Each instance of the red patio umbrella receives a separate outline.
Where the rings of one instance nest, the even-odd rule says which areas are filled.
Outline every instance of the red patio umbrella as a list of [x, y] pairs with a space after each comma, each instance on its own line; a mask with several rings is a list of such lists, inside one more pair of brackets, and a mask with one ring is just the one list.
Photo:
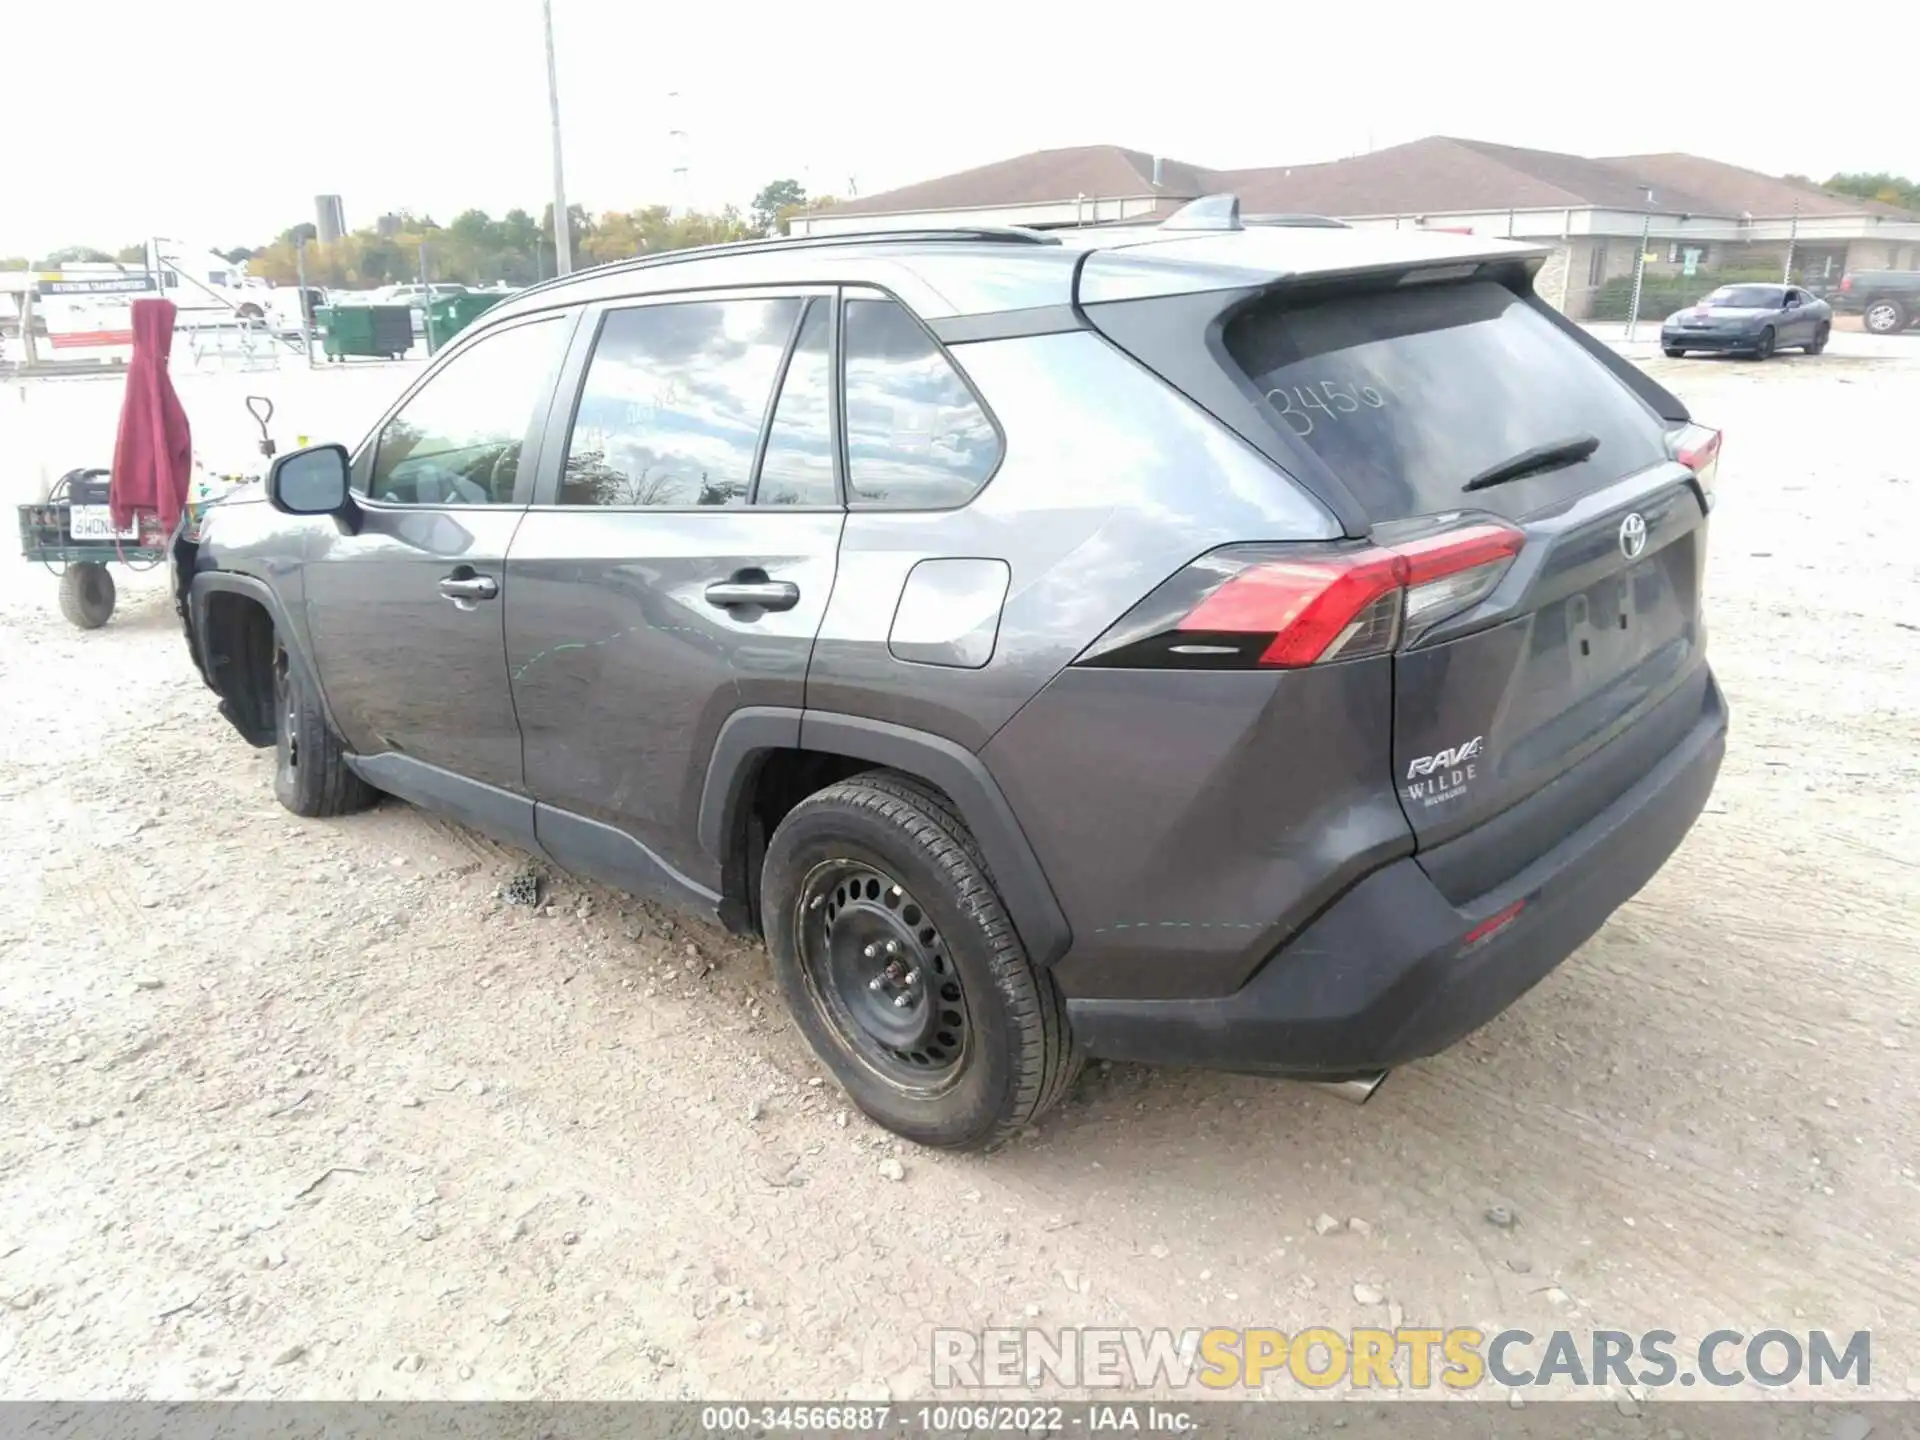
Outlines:
[[167, 366], [177, 307], [167, 299], [145, 299], [132, 302], [133, 347], [110, 475], [110, 511], [115, 526], [128, 526], [137, 512], [155, 513], [168, 533], [174, 528], [186, 503], [192, 471], [192, 451], [188, 419], [171, 382]]

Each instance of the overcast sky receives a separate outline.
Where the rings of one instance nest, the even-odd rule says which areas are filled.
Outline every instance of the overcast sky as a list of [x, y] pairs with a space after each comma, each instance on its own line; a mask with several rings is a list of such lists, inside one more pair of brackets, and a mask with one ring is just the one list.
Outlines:
[[[1868, 79], [1857, 48], [1818, 53], [1803, 30], [1768, 39], [1751, 6], [1302, 3], [974, 0], [969, 3], [554, 0], [569, 199], [597, 211], [654, 202], [746, 203], [765, 181], [792, 175], [814, 192], [868, 194], [1028, 150], [1108, 141], [1220, 168], [1319, 161], [1438, 133], [1593, 155], [1683, 149], [1773, 173], [1884, 169], [1920, 176], [1920, 132], [1907, 86]], [[9, 46], [0, 67], [0, 256], [81, 243], [114, 248], [157, 234], [209, 245], [259, 244], [312, 214], [315, 193], [340, 192], [351, 228], [403, 206], [445, 223], [462, 208], [539, 210], [552, 194], [539, 0], [309, 0], [296, 4], [76, 0], [29, 26], [31, 64]], [[680, 190], [673, 130], [686, 132], [687, 190]]]

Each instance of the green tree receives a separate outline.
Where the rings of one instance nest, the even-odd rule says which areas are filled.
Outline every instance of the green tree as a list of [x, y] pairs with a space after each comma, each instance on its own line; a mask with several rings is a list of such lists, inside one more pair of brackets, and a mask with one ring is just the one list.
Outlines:
[[49, 269], [72, 263], [111, 263], [114, 257], [106, 252], [87, 246], [68, 246], [52, 251], [41, 260], [40, 265]]
[[[462, 211], [444, 229], [427, 218], [403, 210], [324, 246], [311, 238], [309, 225], [294, 225], [260, 249], [227, 251], [229, 258], [246, 257], [251, 274], [278, 284], [293, 284], [298, 270], [297, 241], [306, 237], [305, 272], [310, 282], [337, 288], [371, 288], [419, 279], [424, 246], [428, 279], [476, 284], [499, 282], [524, 286], [554, 273], [549, 206], [538, 220], [526, 209], [516, 207], [497, 220], [479, 208]], [[716, 212], [675, 213], [665, 204], [592, 215], [581, 205], [569, 206], [569, 229], [575, 263], [582, 268], [686, 247], [732, 242], [761, 233], [755, 221], [730, 205]]]
[[1831, 177], [1823, 184], [1826, 190], [1876, 201], [1906, 209], [1920, 211], [1920, 184], [1902, 175], [1895, 175], [1888, 172], [1842, 172]]
[[782, 222], [786, 213], [805, 205], [807, 198], [804, 188], [795, 180], [788, 178], [773, 181], [763, 187], [751, 203], [750, 212], [752, 227], [760, 235], [771, 235], [784, 228]]

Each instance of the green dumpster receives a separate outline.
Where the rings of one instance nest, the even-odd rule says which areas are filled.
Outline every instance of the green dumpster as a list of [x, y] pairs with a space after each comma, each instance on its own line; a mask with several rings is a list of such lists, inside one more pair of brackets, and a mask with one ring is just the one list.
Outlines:
[[354, 356], [399, 359], [412, 347], [413, 339], [410, 308], [402, 306], [342, 305], [319, 308], [315, 313], [316, 322], [322, 331], [324, 352], [330, 361]]
[[433, 354], [486, 310], [504, 297], [498, 294], [464, 292], [436, 296], [429, 304], [425, 321], [429, 352]]

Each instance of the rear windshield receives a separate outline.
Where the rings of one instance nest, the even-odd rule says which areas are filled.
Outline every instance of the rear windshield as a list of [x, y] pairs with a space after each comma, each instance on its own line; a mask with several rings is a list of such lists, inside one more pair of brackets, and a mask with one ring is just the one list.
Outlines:
[[[1521, 517], [1666, 459], [1663, 428], [1654, 413], [1572, 340], [1505, 286], [1487, 280], [1354, 294], [1292, 308], [1282, 298], [1235, 319], [1224, 336], [1230, 354], [1264, 393], [1274, 415], [1343, 482], [1376, 521], [1472, 508]], [[1562, 469], [1467, 493], [1464, 483], [1530, 450], [1590, 436], [1600, 443], [1588, 458]]]

